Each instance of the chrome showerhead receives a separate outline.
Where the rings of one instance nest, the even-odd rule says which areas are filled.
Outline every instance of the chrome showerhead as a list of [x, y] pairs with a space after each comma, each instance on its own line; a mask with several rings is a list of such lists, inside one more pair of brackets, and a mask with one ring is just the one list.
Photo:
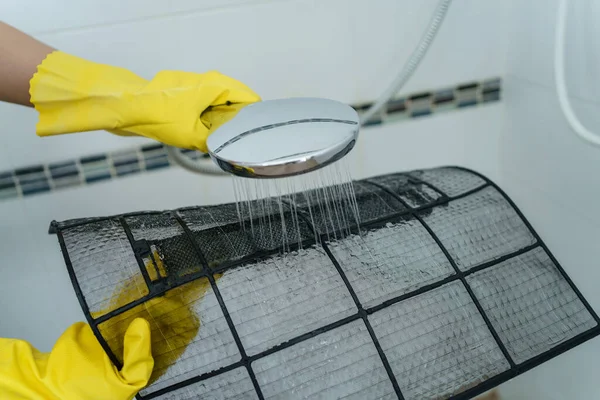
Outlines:
[[258, 102], [243, 107], [236, 116], [221, 126], [208, 138], [207, 145], [209, 153], [214, 162], [224, 171], [240, 176], [252, 178], [277, 178], [297, 175], [313, 171], [326, 166], [342, 158], [352, 150], [358, 136], [360, 125], [357, 112], [350, 106], [333, 100], [314, 98], [290, 98]]

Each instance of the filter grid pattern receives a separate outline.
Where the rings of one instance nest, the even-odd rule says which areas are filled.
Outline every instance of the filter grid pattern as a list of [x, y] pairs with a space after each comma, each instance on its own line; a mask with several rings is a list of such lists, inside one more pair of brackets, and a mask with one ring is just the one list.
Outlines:
[[103, 348], [118, 368], [122, 362], [124, 330], [136, 316], [151, 320], [155, 370], [149, 384], [136, 397], [140, 399], [300, 399], [333, 398], [356, 399], [468, 399], [520, 374], [600, 334], [598, 316], [509, 197], [484, 175], [458, 167], [442, 167], [378, 176], [354, 182], [360, 224], [348, 216], [342, 226], [334, 226], [319, 214], [329, 206], [325, 199], [310, 193], [295, 196], [297, 203], [274, 204], [263, 202], [241, 218], [235, 204], [230, 204], [54, 222], [53, 226], [80, 304]]

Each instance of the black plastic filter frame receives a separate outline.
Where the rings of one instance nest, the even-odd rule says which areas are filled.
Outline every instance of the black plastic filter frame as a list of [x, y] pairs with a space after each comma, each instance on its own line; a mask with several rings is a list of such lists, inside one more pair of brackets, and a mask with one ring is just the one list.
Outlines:
[[[176, 283], [166, 286], [162, 285], [153, 287], [139, 252], [135, 251], [135, 242], [125, 217], [132, 216], [164, 214], [164, 212], [139, 212], [110, 217], [83, 219], [64, 224], [53, 221], [49, 231], [56, 234], [73, 287], [89, 325], [113, 364], [118, 368], [123, 367], [99, 331], [98, 325], [169, 290], [203, 277], [208, 279], [241, 356], [239, 361], [221, 368], [193, 377], [143, 396], [138, 394], [137, 399], [153, 399], [170, 392], [241, 367], [246, 369], [259, 399], [265, 399], [252, 368], [253, 362], [281, 350], [359, 319], [363, 321], [371, 338], [398, 399], [405, 400], [401, 389], [369, 321], [367, 316], [394, 304], [424, 293], [451, 282], [461, 281], [499, 348], [511, 368], [449, 398], [454, 399], [469, 399], [495, 387], [599, 335], [600, 331], [600, 319], [576, 286], [516, 205], [501, 188], [482, 174], [462, 167], [449, 166], [440, 168], [458, 169], [480, 177], [485, 182], [478, 187], [456, 196], [450, 197], [437, 187], [416, 177], [409, 171], [403, 174], [411, 182], [429, 187], [440, 195], [438, 199], [424, 206], [412, 207], [397, 194], [369, 178], [361, 181], [385, 191], [401, 203], [407, 209], [363, 225], [367, 229], [383, 225], [387, 222], [403, 217], [411, 217], [419, 221], [439, 247], [454, 270], [452, 275], [369, 308], [364, 308], [338, 261], [329, 249], [325, 235], [311, 242], [320, 244], [338, 272], [358, 310], [355, 314], [295, 337], [252, 356], [247, 355], [213, 275], [248, 263], [249, 259], [245, 258], [216, 269], [209, 268], [206, 258], [193, 237], [193, 233], [176, 211], [172, 211], [172, 216], [182, 229], [202, 263], [202, 270], [179, 279]], [[519, 364], [515, 363], [465, 278], [474, 273], [498, 264], [537, 248], [543, 249], [573, 291], [596, 322], [596, 326], [565, 341], [550, 349]], [[441, 240], [422, 218], [423, 214], [439, 206], [446, 205], [453, 201], [470, 195], [492, 186], [510, 205], [535, 239], [535, 243], [491, 261], [476, 266], [466, 271], [461, 271]], [[147, 295], [95, 319], [91, 315], [74, 270], [63, 235], [63, 230], [77, 226], [105, 220], [118, 221], [123, 227], [149, 290]], [[314, 231], [313, 226], [306, 216], [299, 213], [299, 217]], [[250, 257], [255, 260], [272, 255], [272, 251]]]

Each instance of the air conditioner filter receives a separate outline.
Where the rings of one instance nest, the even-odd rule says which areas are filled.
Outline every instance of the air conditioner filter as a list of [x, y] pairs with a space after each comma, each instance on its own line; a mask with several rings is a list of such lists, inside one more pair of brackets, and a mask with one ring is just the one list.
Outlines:
[[[598, 317], [512, 201], [494, 183], [474, 172], [452, 166], [380, 176], [354, 182], [361, 227], [333, 225], [324, 198], [307, 212], [308, 193], [248, 206], [251, 213], [240, 213], [236, 204], [196, 207], [163, 212], [147, 212], [51, 223], [51, 231], [57, 235], [76, 294], [94, 332], [115, 365], [121, 366], [123, 335], [130, 321], [139, 316], [151, 322], [155, 368], [150, 384], [137, 395], [144, 399], [425, 399], [470, 398], [592, 338], [599, 334]], [[336, 208], [337, 212], [349, 214], [351, 208]]]

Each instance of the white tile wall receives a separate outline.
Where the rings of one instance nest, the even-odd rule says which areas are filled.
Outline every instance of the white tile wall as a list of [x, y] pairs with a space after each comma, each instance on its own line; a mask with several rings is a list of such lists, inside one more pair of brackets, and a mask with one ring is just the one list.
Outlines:
[[[504, 83], [504, 97], [506, 109], [505, 129], [502, 135], [502, 175], [509, 180], [508, 176], [518, 176], [546, 194], [554, 202], [600, 226], [600, 214], [592, 211], [600, 200], [600, 186], [595, 184], [600, 166], [600, 149], [587, 144], [576, 135], [568, 124], [559, 106], [554, 83], [553, 55], [557, 0], [530, 2], [514, 10], [516, 24], [508, 54], [507, 77]], [[596, 66], [600, 60], [600, 48], [594, 45], [597, 26], [592, 17], [600, 12], [600, 6], [597, 2], [582, 0], [577, 2], [570, 2], [567, 35], [567, 70], [566, 77], [572, 105], [579, 118], [590, 130], [600, 132], [600, 99], [599, 94], [600, 75]]]
[[[412, 77], [400, 93], [406, 93], [430, 89], [456, 83], [482, 79], [492, 76], [502, 76], [505, 72], [506, 51], [509, 45], [510, 20], [513, 0], [497, 1], [453, 0], [445, 19], [429, 51]], [[356, 0], [353, 7], [355, 52], [357, 94], [356, 101], [375, 99], [392, 81], [414, 49], [430, 20], [438, 0], [406, 1], [364, 1]]]
[[135, 21], [152, 18], [160, 18], [166, 15], [186, 15], [214, 10], [239, 7], [250, 4], [263, 3], [286, 0], [168, 0], [163, 1], [131, 0], [124, 1], [114, 0], [55, 0], [51, 1], [37, 0], [25, 0], [13, 1], [9, 0], [0, 3], [0, 14], [4, 20], [31, 34], [68, 30], [74, 30], [96, 26], [119, 24], [125, 24]]
[[558, 103], [551, 90], [513, 78], [506, 82], [505, 104], [507, 116], [505, 128], [501, 135], [502, 151], [501, 159], [502, 175], [507, 191], [523, 209], [533, 225], [539, 228], [539, 233], [560, 261], [564, 261], [564, 266], [593, 306], [600, 309], [600, 293], [596, 289], [600, 276], [600, 270], [594, 267], [600, 257], [599, 248], [593, 244], [600, 236], [600, 214], [597, 209], [600, 196], [597, 173], [600, 168], [600, 150], [585, 144], [573, 134], [558, 109]]
[[[530, 180], [531, 185], [545, 192], [553, 199], [568, 207], [570, 212], [586, 215], [588, 219], [595, 221], [600, 227], [600, 213], [592, 212], [600, 200], [600, 185], [596, 184], [600, 167], [600, 149], [589, 145], [578, 138], [572, 131], [561, 113], [554, 91], [516, 78], [510, 78], [505, 83], [505, 105], [507, 109], [506, 128], [502, 137], [502, 167], [503, 173], [520, 176], [524, 179]], [[574, 98], [574, 104], [584, 103]], [[600, 124], [596, 125], [600, 129]]]
[[[521, 209], [590, 303], [597, 311], [600, 307], [600, 294], [597, 289], [600, 280], [598, 239], [600, 235], [600, 188], [598, 177], [600, 169], [600, 150], [585, 143], [575, 135], [560, 110], [554, 83], [554, 67], [553, 63], [557, 0], [537, 0], [522, 3], [514, 9], [514, 26], [507, 58], [507, 75], [503, 87], [503, 103], [506, 108], [500, 144], [500, 164], [503, 187]], [[599, 2], [581, 0], [570, 3], [567, 33], [567, 83], [572, 105], [582, 122], [590, 129], [600, 133], [600, 117], [599, 76], [600, 49], [597, 45]], [[600, 388], [592, 371], [600, 369], [600, 360], [595, 356], [600, 350], [600, 341], [593, 340], [503, 385], [500, 395], [512, 399], [583, 399], [597, 397]]]
[[501, 102], [472, 109], [460, 110], [421, 120], [412, 120], [398, 124], [392, 124], [366, 129], [362, 132], [353, 159], [356, 164], [352, 176], [359, 178], [407, 170], [448, 165], [459, 165], [477, 170], [500, 184], [498, 146], [503, 122], [504, 106]]
[[[521, 3], [511, 11], [515, 22], [508, 49], [508, 58], [507, 73], [547, 87], [554, 88], [554, 58], [558, 0], [536, 0]], [[565, 53], [568, 89], [571, 96], [598, 102], [600, 101], [600, 47], [596, 39], [600, 33], [600, 26], [596, 23], [600, 17], [600, 3], [594, 0], [568, 1], [568, 7], [565, 47]]]
[[[373, 100], [391, 81], [418, 42], [437, 4], [437, 0], [415, 2], [407, 0], [297, 0], [275, 1], [245, 0], [209, 1], [107, 0], [65, 0], [49, 2], [41, 0], [7, 0], [0, 3], [0, 13], [5, 21], [33, 33], [40, 39], [63, 50], [100, 62], [126, 67], [147, 78], [165, 68], [200, 72], [216, 69], [242, 80], [266, 98], [297, 96], [321, 96], [351, 103]], [[503, 74], [508, 40], [509, 2], [483, 2], [475, 0], [454, 0], [444, 24], [432, 48], [404, 92], [442, 87]], [[34, 135], [36, 116], [33, 110], [0, 103], [0, 146], [8, 154], [0, 160], [0, 169], [53, 161], [95, 152], [114, 149], [132, 142], [100, 132], [41, 139]]]

